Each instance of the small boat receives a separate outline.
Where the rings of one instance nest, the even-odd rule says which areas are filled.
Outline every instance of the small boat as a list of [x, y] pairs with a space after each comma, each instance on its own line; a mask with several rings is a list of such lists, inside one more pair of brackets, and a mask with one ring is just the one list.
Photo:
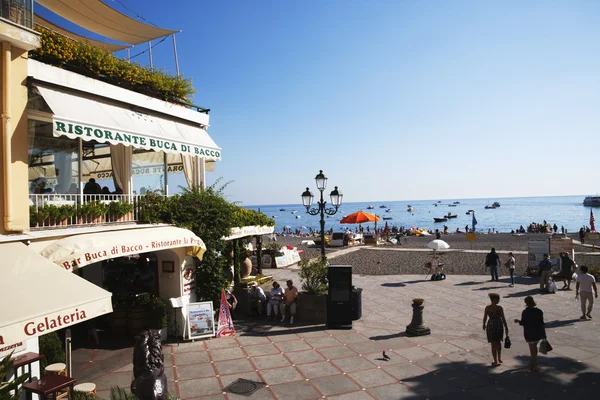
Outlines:
[[276, 219], [274, 218], [278, 218], [279, 217], [275, 215], [270, 218]]
[[383, 217], [383, 220], [391, 220], [394, 218], [390, 217]]
[[453, 218], [457, 218], [457, 215], [455, 214], [448, 213], [446, 216], [447, 219]]
[[296, 219], [300, 219], [302, 217], [300, 215], [296, 215], [295, 217]]
[[466, 215], [470, 215], [474, 213], [474, 210], [468, 210], [466, 213]]
[[439, 203], [441, 203], [441, 201], [436, 202]]
[[286, 211], [284, 210], [286, 209], [282, 208], [278, 211]]
[[388, 209], [390, 208], [386, 209], [386, 212], [392, 212], [392, 209]]
[[455, 207], [458, 205], [454, 204], [448, 204], [448, 207]]
[[434, 222], [447, 222], [447, 218], [443, 217], [445, 218], [434, 218]]
[[410, 212], [414, 211], [414, 208], [410, 206], [408, 206], [407, 211]]
[[370, 205], [366, 208], [369, 209], [374, 209], [374, 206], [372, 205]]
[[437, 207], [438, 205], [439, 204], [435, 204], [433, 205]]
[[379, 208], [386, 208], [388, 207], [384, 205], [380, 205]]
[[298, 211], [295, 210], [291, 211], [291, 214], [296, 214], [297, 212]]
[[461, 203], [459, 201], [455, 201], [454, 203], [453, 201], [453, 204], [457, 204], [456, 205]]
[[496, 207], [492, 205], [490, 206], [491, 205], [487, 205], [486, 204], [485, 209], [495, 209]]
[[491, 205], [497, 208], [498, 207], [500, 207], [500, 203], [499, 202], [495, 202]]

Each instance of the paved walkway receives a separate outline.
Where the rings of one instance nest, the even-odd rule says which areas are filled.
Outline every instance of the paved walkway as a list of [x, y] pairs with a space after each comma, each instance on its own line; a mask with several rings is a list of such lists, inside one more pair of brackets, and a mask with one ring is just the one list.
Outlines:
[[[531, 278], [521, 278], [513, 289], [505, 281], [488, 283], [483, 276], [450, 276], [444, 282], [423, 281], [424, 276], [355, 276], [353, 284], [363, 288], [363, 316], [350, 331], [326, 329], [322, 326], [285, 325], [264, 320], [239, 322], [237, 337], [163, 346], [169, 391], [180, 398], [233, 399], [442, 399], [561, 399], [570, 398], [591, 399], [600, 397], [600, 313], [595, 309], [592, 321], [580, 321], [579, 303], [574, 300], [574, 291], [560, 291], [556, 294], [538, 295], [537, 285]], [[129, 387], [132, 378], [131, 347], [116, 351], [80, 349], [74, 352], [74, 375], [81, 381], [91, 381], [98, 385], [98, 397], [107, 399], [110, 386]], [[533, 294], [545, 316], [548, 337], [555, 350], [545, 356], [540, 356], [540, 373], [530, 372], [528, 350], [520, 327], [512, 322], [524, 309], [523, 298]], [[503, 366], [491, 368], [491, 354], [482, 326], [483, 309], [488, 302], [487, 293], [498, 292], [509, 324], [512, 349], [503, 349]], [[425, 298], [425, 319], [432, 332], [430, 336], [408, 337], [403, 332], [411, 317], [411, 300], [415, 297]], [[224, 388], [239, 377], [265, 384], [249, 398], [224, 392]], [[277, 280], [297, 278], [295, 270], [272, 270]], [[383, 350], [392, 358], [388, 362], [381, 358]]]

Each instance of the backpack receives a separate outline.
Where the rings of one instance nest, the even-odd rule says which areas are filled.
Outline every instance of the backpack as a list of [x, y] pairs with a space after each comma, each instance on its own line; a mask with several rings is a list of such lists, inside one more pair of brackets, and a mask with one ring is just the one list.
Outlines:
[[548, 281], [548, 292], [551, 293], [555, 293], [556, 291], [556, 284], [551, 279], [549, 280]]

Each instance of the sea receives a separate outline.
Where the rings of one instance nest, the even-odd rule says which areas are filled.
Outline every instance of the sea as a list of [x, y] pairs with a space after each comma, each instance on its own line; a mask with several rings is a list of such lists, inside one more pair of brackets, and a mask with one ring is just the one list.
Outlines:
[[[413, 227], [430, 230], [443, 229], [445, 224], [451, 232], [458, 230], [464, 231], [466, 224], [471, 228], [473, 216], [466, 214], [468, 210], [473, 210], [477, 222], [476, 231], [487, 231], [508, 232], [518, 229], [521, 225], [526, 229], [529, 224], [547, 222], [558, 226], [560, 232], [562, 226], [569, 232], [575, 232], [590, 222], [590, 208], [583, 206], [584, 195], [571, 196], [495, 198], [394, 201], [344, 202], [335, 215], [326, 217], [325, 230], [343, 231], [347, 228], [354, 230], [357, 225], [340, 224], [341, 219], [345, 216], [358, 211], [365, 211], [379, 216], [378, 228], [385, 225], [409, 228]], [[276, 221], [275, 232], [282, 232], [285, 226], [294, 231], [309, 232], [309, 228], [319, 231], [320, 227], [320, 215], [311, 216], [301, 204], [250, 205], [245, 208], [261, 211]], [[450, 218], [447, 222], [435, 223], [434, 218], [442, 218], [449, 213], [456, 214], [457, 218]], [[499, 202], [501, 206], [494, 209], [485, 209], [486, 205], [491, 205], [495, 202]], [[366, 223], [363, 227], [373, 229], [374, 223]], [[406, 211], [411, 205], [414, 211]], [[373, 205], [373, 209], [367, 208]]]

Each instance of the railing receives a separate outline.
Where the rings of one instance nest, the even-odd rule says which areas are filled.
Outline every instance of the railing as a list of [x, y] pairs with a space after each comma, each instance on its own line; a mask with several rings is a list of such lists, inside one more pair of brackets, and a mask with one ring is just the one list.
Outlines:
[[33, 27], [33, 0], [0, 0], [1, 7], [0, 8], [0, 17], [17, 24], [32, 29]]
[[30, 229], [54, 229], [69, 226], [85, 226], [101, 224], [135, 223], [139, 218], [139, 200], [142, 195], [97, 194], [30, 194], [29, 198], [30, 210]]

